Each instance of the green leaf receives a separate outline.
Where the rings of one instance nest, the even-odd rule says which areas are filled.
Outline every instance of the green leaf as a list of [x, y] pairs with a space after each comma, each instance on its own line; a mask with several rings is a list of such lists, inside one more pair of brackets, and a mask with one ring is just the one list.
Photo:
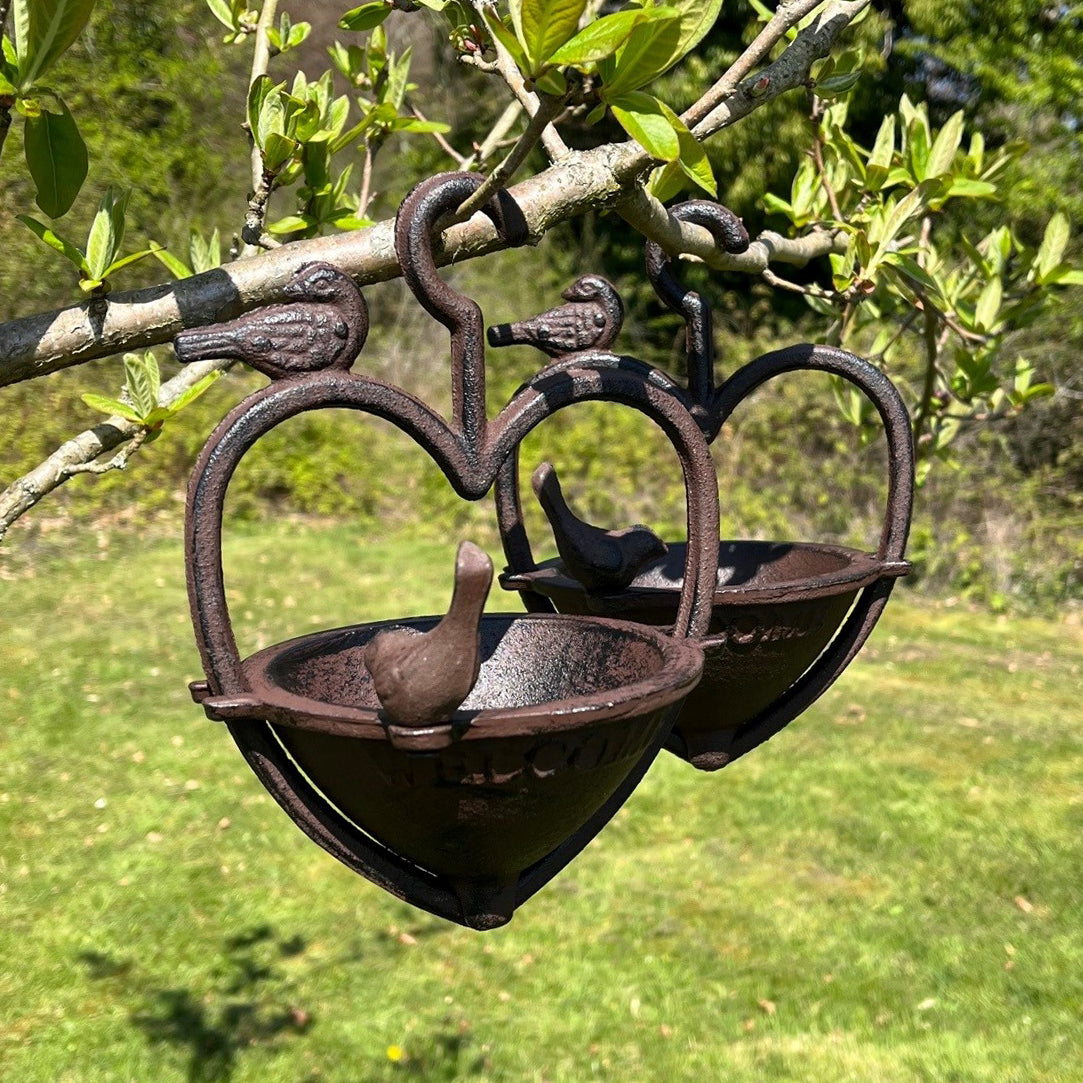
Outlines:
[[717, 198], [717, 186], [709, 160], [703, 147], [675, 112], [665, 103], [656, 99], [657, 103], [677, 136], [679, 145], [678, 164], [688, 178], [714, 198]]
[[52, 229], [27, 215], [18, 215], [17, 219], [33, 232], [45, 243], [63, 255], [79, 269], [82, 274], [90, 273], [83, 253], [78, 247], [54, 233]]
[[82, 186], [88, 172], [88, 158], [87, 149], [72, 114], [64, 102], [57, 99], [60, 113], [43, 110], [35, 116], [27, 116], [24, 129], [24, 152], [28, 168], [36, 186], [35, 200], [39, 208], [51, 218], [61, 217], [70, 209]]
[[562, 73], [555, 69], [550, 68], [535, 79], [535, 87], [539, 90], [554, 97], [562, 97], [567, 91], [567, 83]]
[[662, 161], [675, 161], [680, 155], [680, 144], [678, 135], [657, 99], [645, 93], [633, 91], [609, 101], [614, 115], [625, 131], [653, 157]]
[[223, 0], [206, 0], [207, 6], [218, 21], [228, 29], [232, 30], [236, 28], [236, 22], [234, 18], [230, 4]]
[[366, 3], [345, 13], [339, 21], [338, 26], [342, 29], [358, 32], [364, 32], [373, 29], [384, 21], [390, 13], [392, 7], [383, 0], [375, 0], [375, 2]]
[[220, 266], [222, 261], [220, 233], [217, 226], [208, 240], [204, 241], [201, 235], [194, 228], [189, 231], [189, 256], [192, 269], [194, 273], [202, 273]]
[[343, 212], [332, 216], [328, 221], [339, 229], [347, 231], [353, 231], [367, 228], [375, 224], [373, 219], [359, 217], [352, 213], [348, 212]]
[[1061, 212], [1057, 212], [1050, 220], [1044, 233], [1034, 264], [1039, 282], [1042, 282], [1049, 273], [1060, 264], [1069, 240], [1070, 232], [1068, 218]]
[[910, 256], [897, 252], [890, 252], [884, 257], [883, 262], [899, 269], [909, 279], [918, 285], [934, 300], [941, 300], [941, 290], [936, 281]]
[[678, 0], [671, 4], [681, 12], [681, 33], [678, 46], [669, 66], [676, 62], [700, 43], [715, 23], [721, 10], [723, 0]]
[[985, 286], [976, 305], [974, 318], [976, 328], [981, 331], [991, 331], [995, 329], [1003, 298], [1003, 292], [1002, 283], [1000, 277], [994, 277]]
[[220, 371], [215, 371], [206, 375], [179, 395], [167, 408], [169, 417], [174, 416], [205, 392], [221, 375]]
[[11, 97], [15, 97], [17, 93], [17, 89], [13, 82], [9, 78], [4, 66], [0, 66], [0, 96]]
[[435, 121], [423, 121], [415, 117], [397, 117], [390, 125], [391, 130], [408, 132], [417, 134], [446, 133], [451, 130], [448, 124]]
[[988, 198], [996, 195], [998, 187], [990, 182], [958, 177], [953, 178], [947, 192], [947, 197], [982, 198]]
[[681, 24], [679, 15], [638, 22], [616, 56], [611, 75], [607, 76], [602, 89], [602, 96], [611, 102], [615, 98], [637, 90], [651, 81], [669, 66], [670, 59], [680, 40]]
[[118, 196], [110, 186], [105, 192], [100, 202], [89, 232], [86, 248], [86, 256], [90, 277], [105, 278], [122, 244], [125, 226], [125, 215], [129, 194], [126, 190]]
[[157, 407], [160, 382], [159, 366], [153, 354], [149, 350], [146, 354], [124, 353], [123, 358], [126, 376], [125, 386], [132, 403], [144, 419]]
[[134, 409], [126, 403], [95, 393], [83, 393], [81, 397], [82, 401], [91, 408], [111, 416], [119, 416], [135, 423], [143, 424], [143, 417]]
[[613, 55], [627, 39], [636, 25], [658, 9], [632, 9], [605, 16], [590, 23], [549, 57], [549, 63], [560, 66], [580, 67], [595, 63]]
[[956, 153], [961, 145], [963, 130], [963, 111], [959, 110], [948, 120], [938, 134], [929, 152], [926, 168], [926, 177], [934, 177], [950, 171]]
[[1083, 286], [1083, 270], [1079, 270], [1065, 267], [1054, 270], [1047, 279], [1047, 284], [1079, 286]]
[[250, 131], [255, 142], [262, 149], [265, 134], [261, 129], [261, 118], [264, 112], [265, 104], [272, 93], [277, 99], [279, 90], [283, 89], [285, 84], [280, 84], [277, 88], [268, 75], [264, 74], [256, 78], [250, 85], [247, 102], [247, 118]]
[[150, 250], [176, 280], [182, 280], [192, 275], [193, 271], [178, 258], [162, 246], [156, 246]]
[[880, 191], [888, 177], [895, 147], [895, 114], [889, 114], [883, 119], [867, 163], [865, 185], [868, 190], [874, 192]]
[[553, 53], [576, 33], [578, 24], [586, 5], [586, 0], [522, 0], [521, 11], [522, 44], [527, 56], [529, 68], [526, 74], [532, 75], [539, 71]]
[[299, 148], [299, 144], [295, 140], [276, 132], [269, 132], [266, 136], [263, 151], [264, 164], [269, 171], [276, 172], [291, 159]]
[[846, 73], [830, 76], [816, 82], [815, 87], [815, 94], [821, 98], [832, 98], [846, 94], [856, 86], [861, 77], [861, 71], [852, 71]]
[[919, 182], [923, 181], [929, 176], [928, 167], [930, 152], [930, 133], [928, 119], [923, 111], [917, 110], [907, 129], [909, 141], [910, 160], [913, 177]]
[[114, 261], [105, 269], [104, 273], [101, 277], [106, 278], [114, 274], [118, 271], [155, 253], [155, 247], [148, 247], [148, 248], [128, 255]]
[[15, 26], [15, 45], [18, 62], [20, 88], [25, 91], [37, 82], [40, 78], [70, 46], [82, 31], [93, 8], [95, 0], [14, 0]]
[[674, 161], [658, 167], [653, 171], [647, 187], [650, 194], [662, 202], [666, 202], [681, 192], [686, 186], [686, 175], [679, 161]]
[[[515, 33], [503, 23], [494, 9], [484, 5], [481, 9], [482, 16], [486, 26], [493, 38], [503, 46], [521, 70], [528, 70], [530, 65], [523, 47]], [[511, 6], [514, 20], [517, 7], [513, 2]]]
[[288, 215], [268, 225], [267, 230], [273, 234], [285, 234], [308, 228], [313, 223], [308, 219], [299, 215]]

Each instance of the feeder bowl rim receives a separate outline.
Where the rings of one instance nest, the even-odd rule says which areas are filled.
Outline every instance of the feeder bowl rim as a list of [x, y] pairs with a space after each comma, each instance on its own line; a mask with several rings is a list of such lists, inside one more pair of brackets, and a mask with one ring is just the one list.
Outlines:
[[[465, 741], [558, 734], [667, 707], [696, 687], [703, 668], [703, 651], [697, 640], [672, 637], [662, 629], [627, 621], [591, 615], [484, 613], [482, 625], [491, 620], [521, 622], [554, 621], [604, 627], [655, 645], [661, 653], [661, 668], [653, 675], [596, 692], [517, 707], [502, 707], [456, 711], [446, 724], [408, 728], [412, 737], [450, 735]], [[203, 705], [208, 717], [218, 721], [259, 720], [295, 728], [360, 739], [389, 740], [389, 725], [383, 710], [324, 702], [283, 689], [270, 675], [270, 667], [298, 651], [314, 653], [340, 639], [355, 637], [360, 630], [381, 630], [440, 621], [439, 615], [370, 622], [310, 633], [267, 647], [243, 660], [242, 673], [250, 691], [212, 696], [206, 682], [192, 682], [193, 698]], [[401, 734], [404, 727], [392, 727]]]
[[[788, 550], [814, 551], [839, 557], [845, 561], [844, 567], [829, 572], [768, 583], [717, 584], [713, 597], [713, 606], [742, 606], [754, 603], [784, 603], [831, 597], [868, 586], [882, 579], [893, 579], [907, 574], [912, 566], [906, 561], [884, 559], [873, 553], [830, 543], [765, 541], [749, 539], [726, 539], [721, 542], [720, 561], [724, 560], [726, 547], [742, 546], [764, 549], [784, 547]], [[622, 605], [661, 603], [671, 598], [680, 587], [680, 579], [668, 586], [640, 585], [635, 580], [622, 590], [614, 592], [589, 591], [576, 579], [568, 574], [560, 557], [540, 562], [534, 570], [525, 572], [504, 571], [498, 579], [502, 587], [509, 590], [532, 590], [544, 594], [551, 590], [578, 594]], [[686, 542], [668, 543], [669, 553], [665, 559], [679, 557], [686, 547]], [[640, 577], [660, 562], [655, 561], [640, 572]]]

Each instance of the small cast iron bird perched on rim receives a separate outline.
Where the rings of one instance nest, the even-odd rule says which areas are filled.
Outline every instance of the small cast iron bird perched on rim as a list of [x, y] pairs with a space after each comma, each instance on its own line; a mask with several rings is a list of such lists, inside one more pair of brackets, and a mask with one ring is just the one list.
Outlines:
[[380, 703], [393, 725], [421, 727], [446, 723], [472, 691], [480, 673], [480, 621], [493, 576], [493, 564], [485, 552], [469, 541], [463, 541], [458, 548], [453, 595], [446, 615], [427, 633], [406, 627], [392, 628], [380, 633], [365, 646], [364, 660]]
[[367, 307], [360, 291], [352, 279], [328, 263], [316, 262], [303, 265], [282, 290], [291, 302], [260, 308], [229, 322], [211, 327], [181, 330], [174, 339], [175, 354], [182, 363], [230, 357], [244, 362], [275, 380], [333, 367], [348, 370], [362, 349], [369, 327]]
[[615, 288], [607, 279], [590, 273], [580, 277], [561, 294], [569, 303], [516, 323], [494, 325], [488, 329], [487, 336], [490, 345], [496, 347], [519, 344], [533, 346], [552, 357], [593, 349], [608, 349], [614, 342], [623, 322], [624, 306]]
[[553, 531], [559, 554], [568, 572], [589, 590], [616, 591], [625, 588], [644, 567], [667, 552], [667, 545], [649, 528], [638, 524], [624, 529], [607, 531], [581, 520], [572, 513], [565, 501], [554, 466], [544, 461], [532, 475], [532, 486]]

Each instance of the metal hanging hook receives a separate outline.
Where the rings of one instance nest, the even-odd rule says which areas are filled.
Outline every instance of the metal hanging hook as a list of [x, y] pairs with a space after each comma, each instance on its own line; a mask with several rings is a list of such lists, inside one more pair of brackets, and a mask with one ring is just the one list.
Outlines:
[[[485, 398], [483, 318], [479, 305], [444, 282], [438, 274], [434, 252], [434, 233], [439, 220], [453, 211], [482, 185], [484, 178], [475, 173], [450, 172], [436, 175], [416, 185], [400, 206], [395, 222], [395, 249], [406, 283], [427, 312], [449, 329], [451, 336], [453, 419], [467, 446], [476, 451], [483, 441], [485, 422]], [[502, 240], [512, 248], [525, 243], [528, 235], [525, 219], [517, 204], [501, 189], [480, 210], [493, 222]]]
[[[686, 337], [688, 392], [692, 402], [692, 412], [702, 424], [710, 405], [714, 387], [714, 355], [712, 331], [712, 313], [709, 305], [702, 295], [681, 285], [672, 271], [672, 259], [656, 241], [648, 240], [646, 244], [646, 267], [648, 278], [659, 297], [669, 308], [682, 316], [686, 325]], [[692, 200], [669, 209], [669, 213], [680, 221], [693, 223], [707, 229], [720, 247], [728, 253], [737, 254], [746, 251], [749, 245], [749, 236], [740, 218], [722, 204], [705, 200]]]

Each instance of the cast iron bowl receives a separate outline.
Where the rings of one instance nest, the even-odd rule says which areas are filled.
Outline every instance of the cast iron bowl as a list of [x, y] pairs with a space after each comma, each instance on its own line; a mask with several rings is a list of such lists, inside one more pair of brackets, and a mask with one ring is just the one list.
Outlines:
[[427, 617], [372, 623], [315, 633], [264, 649], [242, 663], [249, 695], [201, 698], [209, 716], [220, 719], [253, 718], [266, 719], [302, 771], [336, 809], [380, 844], [446, 881], [460, 898], [468, 925], [491, 928], [510, 919], [518, 875], [578, 831], [614, 792], [673, 718], [673, 709], [698, 682], [704, 661], [697, 642], [671, 638], [659, 630], [623, 621], [578, 616], [486, 614], [481, 621], [482, 662], [479, 678], [469, 697], [444, 724], [421, 728], [391, 726], [382, 712], [362, 657], [365, 645], [382, 630], [398, 626], [428, 631], [441, 618]]
[[[686, 699], [666, 748], [697, 766], [709, 769], [722, 765], [734, 732], [766, 710], [805, 672], [831, 640], [860, 590], [880, 579], [905, 574], [907, 564], [882, 560], [870, 553], [829, 544], [740, 540], [720, 543], [719, 566], [710, 627], [701, 640], [705, 658], [702, 680]], [[625, 589], [609, 593], [588, 591], [567, 572], [559, 559], [542, 562], [532, 572], [503, 574], [500, 584], [508, 589], [534, 592], [548, 598], [560, 613], [597, 615], [665, 627], [674, 622], [683, 576], [685, 543], [670, 544], [665, 556], [645, 567]]]

